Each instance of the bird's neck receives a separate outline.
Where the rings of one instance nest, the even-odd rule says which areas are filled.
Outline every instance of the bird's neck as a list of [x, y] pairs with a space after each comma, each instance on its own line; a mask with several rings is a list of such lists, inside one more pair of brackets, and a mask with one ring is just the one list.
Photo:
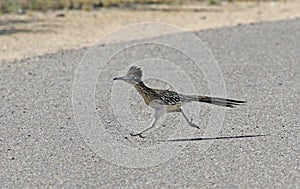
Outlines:
[[150, 88], [146, 86], [143, 82], [144, 81], [140, 81], [139, 83], [134, 86], [137, 91], [143, 98], [146, 104], [147, 104], [148, 106], [151, 101], [151, 96], [148, 96], [154, 93], [154, 91]]
[[146, 86], [143, 81], [140, 81], [139, 83], [134, 86], [139, 87], [148, 88], [150, 88]]

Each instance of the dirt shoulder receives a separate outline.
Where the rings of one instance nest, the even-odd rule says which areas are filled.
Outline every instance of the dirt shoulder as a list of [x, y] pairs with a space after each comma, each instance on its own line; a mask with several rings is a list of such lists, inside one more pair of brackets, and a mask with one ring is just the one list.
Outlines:
[[225, 4], [221, 6], [205, 6], [195, 4], [181, 8], [177, 7], [153, 7], [148, 10], [135, 10], [103, 9], [96, 11], [66, 11], [43, 13], [35, 12], [25, 15], [2, 15], [0, 21], [0, 61], [5, 60], [10, 61], [30, 57], [47, 53], [53, 53], [62, 50], [78, 48], [91, 45], [98, 41], [101, 37], [124, 26], [140, 22], [160, 22], [177, 25], [187, 30], [199, 30], [244, 24], [256, 22], [289, 19], [300, 17], [300, 3], [296, 0], [286, 0], [288, 1], [256, 3], [235, 3]]

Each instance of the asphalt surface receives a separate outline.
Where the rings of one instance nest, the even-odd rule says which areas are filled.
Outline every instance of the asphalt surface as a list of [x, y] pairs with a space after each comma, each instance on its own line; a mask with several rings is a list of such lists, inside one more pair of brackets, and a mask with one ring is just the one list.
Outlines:
[[[203, 141], [192, 141], [176, 156], [168, 161], [157, 166], [139, 169], [115, 165], [105, 160], [91, 149], [79, 131], [74, 116], [72, 106], [72, 87], [75, 70], [87, 49], [72, 50], [31, 58], [16, 62], [0, 62], [0, 152], [1, 156], [0, 167], [0, 188], [140, 188], [299, 188], [300, 184], [299, 138], [300, 132], [299, 126], [300, 122], [300, 19], [273, 22], [269, 22], [212, 30], [207, 30], [195, 33], [208, 45], [221, 68], [226, 85], [227, 96], [247, 100], [247, 105], [240, 108], [226, 111], [224, 125], [218, 134], [221, 139], [216, 139], [206, 152], [199, 150], [199, 146]], [[240, 138], [227, 138], [228, 136], [267, 135], [262, 137]], [[103, 106], [99, 111], [106, 112]]]

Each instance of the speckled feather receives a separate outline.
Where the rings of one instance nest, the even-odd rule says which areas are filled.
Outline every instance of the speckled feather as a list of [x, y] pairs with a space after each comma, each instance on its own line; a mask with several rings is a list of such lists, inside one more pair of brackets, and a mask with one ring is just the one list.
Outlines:
[[153, 89], [146, 86], [141, 79], [142, 77], [142, 71], [139, 67], [133, 66], [131, 66], [127, 74], [128, 78], [133, 78], [133, 80], [137, 80], [138, 83], [134, 85], [136, 89], [143, 98], [146, 104], [150, 105], [151, 102], [155, 100], [156, 103], [161, 103], [161, 105], [171, 106], [169, 108], [170, 111], [175, 111], [179, 110], [182, 105], [189, 102], [195, 101], [207, 103], [216, 105], [221, 106], [230, 107], [232, 108], [238, 105], [245, 103], [245, 101], [241, 101], [237, 100], [229, 99], [214, 97], [195, 95], [186, 95], [180, 94], [176, 92], [168, 90]]
[[189, 102], [196, 101], [201, 102], [208, 103], [221, 106], [230, 107], [232, 108], [238, 105], [245, 103], [245, 101], [241, 101], [237, 100], [214, 97], [213, 97], [194, 95], [186, 95], [180, 94], [176, 92], [168, 90], [152, 89], [148, 87], [141, 81], [139, 84], [135, 85], [136, 89], [143, 98], [146, 104], [149, 105], [152, 100], [156, 100], [160, 101], [164, 105], [179, 105], [178, 108], [182, 105]]

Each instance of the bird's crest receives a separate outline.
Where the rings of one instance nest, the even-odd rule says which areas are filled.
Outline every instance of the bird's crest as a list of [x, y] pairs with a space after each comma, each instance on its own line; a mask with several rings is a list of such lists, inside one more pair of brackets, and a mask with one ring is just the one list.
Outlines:
[[142, 76], [142, 72], [141, 68], [135, 66], [131, 66], [133, 67], [130, 67], [128, 72], [127, 75], [129, 77], [135, 78], [134, 77], [137, 79], [141, 80]]

